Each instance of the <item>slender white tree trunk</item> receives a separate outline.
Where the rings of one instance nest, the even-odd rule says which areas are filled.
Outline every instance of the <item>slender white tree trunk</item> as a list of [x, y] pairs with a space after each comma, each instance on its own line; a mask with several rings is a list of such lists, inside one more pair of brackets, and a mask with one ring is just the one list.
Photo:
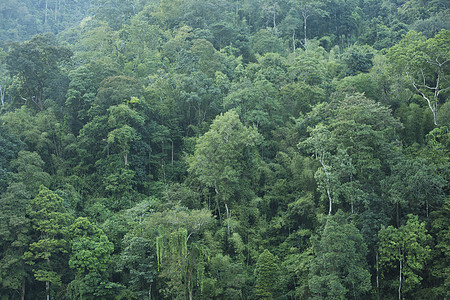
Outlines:
[[376, 251], [376, 278], [377, 294], [379, 298], [379, 262], [378, 251]]
[[6, 77], [5, 75], [5, 79], [3, 87], [0, 83], [0, 95], [1, 105], [4, 106], [4, 101], [6, 89]]
[[295, 41], [295, 30], [293, 29], [292, 37], [293, 49], [294, 54], [296, 50]]
[[[399, 282], [398, 295], [398, 299], [401, 300], [401, 296], [402, 280], [403, 258], [403, 254], [401, 250], [401, 253], [399, 263]], [[402, 246], [403, 248], [404, 246], [404, 242]]]
[[319, 161], [321, 164], [325, 174], [326, 178], [326, 190], [329, 201], [329, 211], [328, 215], [331, 215], [332, 209], [332, 199], [331, 195], [330, 186], [331, 185], [329, 175], [326, 169], [326, 166], [321, 158], [320, 157]]
[[46, 281], [46, 299], [49, 300], [50, 299], [49, 294], [50, 291], [49, 286], [49, 281]]
[[25, 283], [26, 285], [25, 280], [25, 278], [23, 278], [22, 281], [22, 287], [21, 296], [21, 300], [24, 300], [25, 298]]
[[46, 0], [45, 5], [45, 17], [44, 24], [47, 24], [48, 12], [48, 0]]
[[225, 202], [225, 206], [227, 215], [227, 233], [229, 237], [230, 235], [230, 223], [229, 225], [230, 220], [229, 219], [230, 215], [228, 207], [226, 203]]

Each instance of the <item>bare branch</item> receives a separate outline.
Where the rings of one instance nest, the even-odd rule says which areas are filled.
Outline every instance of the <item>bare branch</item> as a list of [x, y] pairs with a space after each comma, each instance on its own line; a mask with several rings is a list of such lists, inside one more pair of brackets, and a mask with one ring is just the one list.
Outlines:
[[426, 88], [431, 90], [435, 90], [438, 89], [438, 86], [434, 87], [431, 87], [424, 84], [417, 84], [417, 86]]
[[437, 56], [436, 61], [438, 63], [439, 67], [441, 67], [445, 64], [449, 62], [450, 62], [450, 60], [447, 60], [441, 63], [439, 63], [438, 58]]
[[419, 89], [414, 81], [412, 83], [417, 92], [427, 101], [429, 107], [432, 112], [434, 111], [432, 105], [431, 100]]
[[194, 235], [194, 232], [192, 232], [187, 236], [186, 240], [186, 244], [193, 233]]
[[450, 85], [449, 87], [442, 89], [438, 91], [437, 90], [437, 95], [438, 97], [440, 93], [449, 89], [450, 89]]

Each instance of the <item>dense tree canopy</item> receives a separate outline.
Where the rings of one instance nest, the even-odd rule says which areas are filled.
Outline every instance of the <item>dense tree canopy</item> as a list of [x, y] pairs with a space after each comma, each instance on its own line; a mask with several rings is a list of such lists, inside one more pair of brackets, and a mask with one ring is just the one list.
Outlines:
[[449, 277], [450, 81], [450, 13], [448, 1], [396, 0], [76, 0], [2, 0], [0, 4], [0, 299], [302, 299], [449, 299]]

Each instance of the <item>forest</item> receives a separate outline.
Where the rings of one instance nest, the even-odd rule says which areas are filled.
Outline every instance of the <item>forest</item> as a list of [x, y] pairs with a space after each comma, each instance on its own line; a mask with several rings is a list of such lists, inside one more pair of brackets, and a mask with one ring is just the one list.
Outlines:
[[69, 299], [375, 299], [450, 299], [450, 2], [443, 0], [0, 0], [0, 300]]

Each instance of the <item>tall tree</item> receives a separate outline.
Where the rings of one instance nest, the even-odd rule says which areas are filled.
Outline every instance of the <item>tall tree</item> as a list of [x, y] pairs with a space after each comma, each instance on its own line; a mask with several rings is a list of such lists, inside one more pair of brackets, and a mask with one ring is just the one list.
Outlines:
[[166, 287], [163, 291], [163, 294], [174, 299], [193, 299], [200, 296], [203, 292], [203, 288], [205, 263], [209, 258], [210, 251], [201, 238], [212, 221], [211, 214], [207, 209], [189, 211], [180, 207], [174, 207], [173, 209], [158, 213], [152, 214], [145, 223], [149, 228], [158, 228], [158, 234], [156, 238], [156, 250], [158, 265], [160, 269], [160, 276], [166, 280]]
[[66, 238], [68, 226], [70, 222], [71, 216], [66, 211], [63, 205], [63, 199], [54, 192], [43, 186], [40, 186], [38, 195], [34, 198], [30, 200], [30, 204], [27, 210], [33, 228], [37, 234], [36, 238], [33, 242], [29, 244], [29, 251], [24, 253], [24, 257], [28, 264], [32, 265], [33, 272], [34, 276], [37, 281], [45, 282], [46, 298], [50, 300], [50, 284], [57, 286], [61, 284], [61, 266], [59, 266], [60, 256], [67, 252], [68, 246]]
[[366, 261], [367, 247], [360, 232], [352, 223], [348, 223], [345, 215], [342, 211], [338, 211], [335, 215], [326, 217], [324, 228], [320, 238], [316, 237], [312, 237], [312, 242], [314, 253], [314, 257], [311, 262], [310, 270], [309, 285], [311, 291], [315, 298], [320, 299], [358, 298], [363, 296], [371, 289], [370, 279], [370, 275]]
[[[244, 126], [240, 120], [238, 114], [234, 111], [228, 111], [227, 113], [219, 115], [212, 123], [209, 131], [199, 138], [196, 145], [194, 154], [188, 158], [189, 167], [188, 171], [196, 177], [202, 185], [214, 190], [216, 197], [218, 213], [221, 219], [221, 215], [220, 208], [225, 207], [227, 219], [230, 217], [230, 205], [234, 198], [233, 195], [238, 195], [247, 189], [251, 189], [251, 182], [254, 178], [257, 165], [256, 159], [258, 155], [256, 151], [256, 146], [261, 139], [260, 135], [256, 129]], [[228, 234], [230, 234], [229, 227], [228, 228]]]
[[[309, 127], [310, 137], [300, 143], [300, 148], [304, 147], [312, 152], [321, 165], [316, 174], [320, 190], [323, 198], [328, 199], [330, 215], [333, 202], [338, 203], [344, 201], [349, 205], [352, 212], [363, 211], [369, 204], [367, 195], [374, 194], [380, 197], [383, 193], [381, 182], [390, 175], [390, 169], [401, 154], [398, 150], [396, 129], [402, 125], [393, 118], [389, 109], [359, 94], [345, 96], [343, 100], [336, 100], [326, 105], [318, 105], [309, 115], [310, 121], [323, 119], [314, 127]], [[374, 179], [379, 184], [374, 184]]]
[[35, 196], [38, 192], [41, 185], [49, 185], [51, 178], [49, 174], [43, 171], [44, 163], [40, 156], [35, 152], [24, 151], [20, 151], [17, 158], [11, 162], [11, 167], [13, 172], [11, 176], [15, 182], [22, 182], [25, 186], [26, 190], [30, 193], [31, 196]]
[[0, 196], [6, 189], [8, 184], [7, 175], [10, 170], [10, 165], [11, 161], [15, 158], [20, 149], [23, 147], [23, 143], [14, 135], [9, 132], [8, 127], [0, 124], [0, 154], [1, 152], [0, 161]]
[[30, 196], [25, 187], [25, 183], [17, 182], [9, 185], [5, 193], [3, 193], [0, 199], [0, 205], [1, 209], [0, 214], [0, 280], [1, 281], [0, 294], [4, 291], [10, 295], [17, 293], [20, 295], [20, 299], [25, 300], [26, 284], [30, 279], [30, 270], [23, 259], [24, 253], [27, 249], [31, 239], [31, 230], [30, 221], [26, 216], [26, 210]]
[[40, 111], [44, 110], [44, 102], [49, 97], [53, 97], [53, 95], [46, 93], [47, 89], [51, 89], [53, 93], [58, 94], [57, 89], [51, 85], [61, 75], [60, 63], [68, 61], [72, 55], [72, 51], [65, 47], [57, 45], [52, 35], [38, 35], [26, 42], [19, 44], [13, 44], [6, 59], [7, 68], [10, 74], [16, 78], [16, 85], [20, 99], [15, 100], [20, 102], [25, 101], [25, 103], [36, 108]]
[[416, 93], [425, 99], [431, 112], [433, 113], [434, 123], [437, 127], [438, 123], [437, 116], [438, 106], [446, 90], [450, 88], [449, 74], [450, 68], [450, 30], [441, 30], [434, 38], [427, 39], [421, 34], [411, 30], [397, 45], [388, 50], [387, 57], [391, 63], [394, 71], [401, 74], [405, 74]]
[[269, 251], [266, 248], [259, 256], [257, 261], [255, 270], [256, 282], [255, 286], [256, 292], [256, 296], [260, 299], [272, 299], [276, 298], [277, 294], [277, 289], [279, 282], [280, 270], [278, 266], [277, 258]]
[[448, 196], [441, 209], [430, 214], [432, 221], [432, 225], [430, 231], [433, 235], [435, 239], [435, 246], [432, 252], [431, 284], [433, 287], [434, 294], [441, 298], [446, 298], [450, 297], [450, 229], [448, 225], [450, 217], [450, 199]]
[[[382, 226], [378, 234], [379, 238], [380, 269], [385, 278], [390, 278], [393, 282], [397, 281], [398, 283], [394, 284], [387, 282], [387, 287], [397, 285], [397, 292], [399, 300], [406, 295], [412, 296], [411, 292], [420, 285], [422, 280], [421, 273], [425, 265], [431, 254], [431, 250], [428, 244], [431, 237], [427, 232], [424, 222], [419, 222], [418, 217], [414, 215], [409, 215], [406, 224], [398, 228], [392, 226], [386, 227]], [[393, 269], [398, 275], [394, 276]], [[389, 291], [388, 287], [385, 293]], [[398, 277], [398, 281], [394, 279]]]
[[302, 19], [303, 23], [303, 39], [301, 43], [304, 49], [307, 49], [307, 43], [308, 39], [307, 35], [308, 27], [308, 19], [314, 15], [316, 14], [321, 15], [322, 15], [326, 12], [320, 7], [323, 5], [322, 1], [299, 0], [294, 0], [292, 1], [293, 5], [293, 9], [298, 10]]
[[123, 239], [124, 247], [123, 251], [120, 254], [118, 265], [118, 269], [122, 275], [127, 274], [122, 278], [129, 278], [126, 282], [128, 287], [135, 295], [144, 299], [151, 299], [153, 294], [157, 291], [152, 290], [157, 280], [157, 272], [155, 246], [155, 240], [150, 238], [147, 234], [141, 234], [135, 235], [128, 235]]
[[68, 228], [68, 235], [70, 238], [71, 252], [70, 250], [69, 266], [76, 271], [75, 279], [68, 285], [73, 298], [88, 299], [95, 299], [98, 297], [103, 297], [109, 294], [113, 291], [111, 284], [108, 284], [107, 273], [108, 266], [111, 264], [112, 259], [111, 255], [114, 249], [113, 244], [109, 241], [107, 236], [96, 225], [91, 223], [87, 218], [80, 217], [76, 219], [72, 225]]

